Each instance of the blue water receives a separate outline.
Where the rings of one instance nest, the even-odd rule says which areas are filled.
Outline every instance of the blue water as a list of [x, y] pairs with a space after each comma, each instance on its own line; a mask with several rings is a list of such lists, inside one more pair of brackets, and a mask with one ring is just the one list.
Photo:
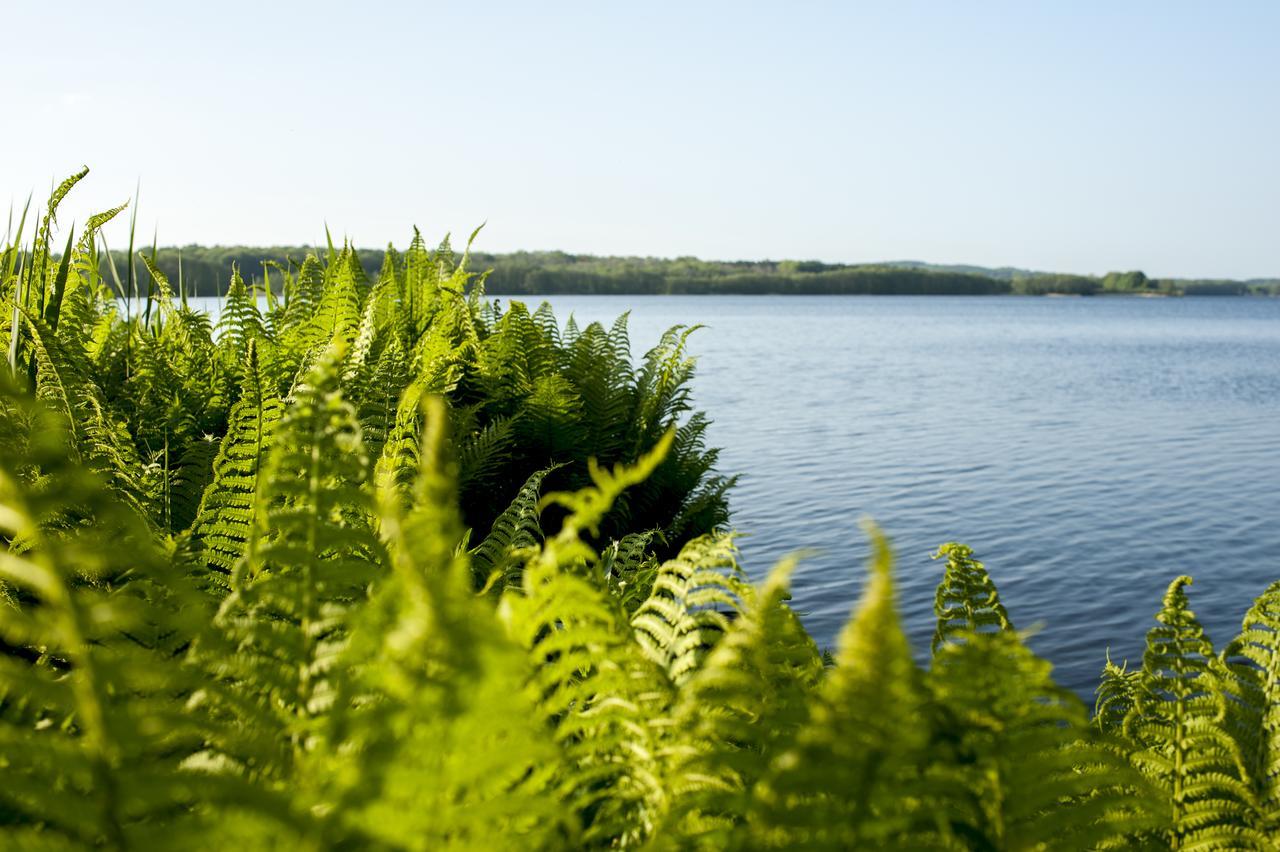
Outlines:
[[869, 515], [889, 534], [896, 552], [899, 602], [915, 649], [926, 653], [933, 625], [932, 598], [942, 568], [929, 554], [949, 539], [965, 542], [986, 562], [1019, 629], [1033, 630], [1032, 646], [1054, 663], [1059, 682], [1086, 695], [1093, 690], [1108, 647], [1114, 659], [1140, 662], [1144, 636], [1169, 581], [1183, 572], [1195, 577], [1191, 601], [1218, 647], [1234, 635], [1252, 598], [1280, 575], [1280, 299], [1073, 299], [901, 297], [682, 297], [553, 297], [558, 317], [608, 321], [629, 308], [633, 347], [640, 353], [673, 323], [707, 323], [691, 340], [699, 361], [694, 400], [712, 416], [711, 443], [723, 448], [721, 468], [745, 474], [731, 500], [746, 567], [756, 577], [791, 550], [814, 548], [794, 577], [794, 604], [821, 645], [832, 646], [860, 591], [867, 548], [857, 521]]
[[933, 627], [932, 596], [942, 569], [929, 555], [946, 540], [965, 541], [986, 563], [1018, 628], [1032, 631], [1031, 646], [1054, 663], [1058, 681], [1088, 697], [1109, 649], [1113, 659], [1140, 663], [1144, 638], [1170, 579], [1192, 574], [1191, 602], [1218, 647], [1233, 637], [1252, 598], [1280, 576], [1280, 300], [966, 297], [556, 297], [550, 298], [559, 318], [608, 322], [629, 309], [632, 347], [638, 357], [672, 324], [706, 323], [690, 342], [699, 362], [694, 401], [715, 420], [708, 432], [725, 472], [745, 474], [731, 501], [746, 569], [757, 578], [788, 552], [813, 548], [794, 577], [793, 603], [820, 644], [831, 648], [860, 591], [868, 548], [858, 520], [870, 516], [889, 534], [896, 552], [899, 604], [916, 651], [925, 656]]

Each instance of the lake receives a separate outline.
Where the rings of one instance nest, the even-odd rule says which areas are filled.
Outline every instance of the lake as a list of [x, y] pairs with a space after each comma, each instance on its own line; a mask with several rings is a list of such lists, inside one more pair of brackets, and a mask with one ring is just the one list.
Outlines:
[[1249, 602], [1280, 574], [1280, 300], [978, 297], [596, 297], [549, 298], [560, 318], [609, 321], [629, 308], [632, 344], [639, 354], [673, 323], [706, 323], [690, 340], [699, 359], [694, 400], [712, 416], [711, 443], [722, 448], [721, 469], [745, 474], [731, 499], [746, 567], [756, 577], [789, 551], [814, 548], [794, 577], [793, 604], [821, 645], [832, 646], [860, 591], [867, 549], [858, 519], [871, 516], [890, 536], [896, 552], [899, 602], [916, 652], [926, 654], [933, 626], [933, 593], [943, 567], [929, 556], [943, 541], [964, 541], [986, 563], [1018, 628], [1033, 631], [1032, 646], [1054, 663], [1058, 681], [1088, 697], [1110, 647], [1113, 659], [1140, 663], [1145, 638], [1168, 582], [1183, 572], [1195, 577], [1190, 600], [1218, 648], [1235, 635]]
[[944, 541], [969, 543], [991, 571], [1016, 626], [1032, 632], [1031, 645], [1054, 663], [1058, 682], [1089, 697], [1109, 649], [1114, 659], [1140, 664], [1144, 638], [1170, 579], [1192, 574], [1191, 602], [1218, 648], [1233, 636], [1252, 598], [1280, 575], [1280, 300], [978, 297], [558, 296], [549, 299], [561, 319], [608, 322], [629, 309], [632, 347], [638, 357], [672, 324], [706, 323], [690, 340], [699, 361], [694, 400], [715, 420], [709, 431], [725, 472], [744, 474], [731, 500], [746, 569], [757, 577], [790, 551], [813, 549], [794, 576], [793, 603], [821, 646], [832, 647], [860, 591], [868, 549], [858, 519], [870, 516], [889, 534], [896, 552], [899, 603], [916, 652], [925, 656], [933, 627], [932, 596], [943, 567], [929, 556]]

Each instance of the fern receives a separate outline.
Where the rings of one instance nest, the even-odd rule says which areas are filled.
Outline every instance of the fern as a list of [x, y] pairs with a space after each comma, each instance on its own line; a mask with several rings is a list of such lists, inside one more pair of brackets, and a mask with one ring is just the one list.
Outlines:
[[925, 834], [942, 839], [955, 838], [970, 848], [1012, 848], [1075, 849], [1120, 845], [1163, 824], [1162, 806], [1156, 793], [1090, 725], [1081, 701], [1052, 682], [1049, 663], [1036, 657], [1013, 632], [971, 633], [964, 642], [945, 644], [938, 654], [927, 684], [940, 713], [943, 741], [953, 754], [925, 772], [930, 792], [926, 795], [937, 826]]
[[707, 536], [693, 541], [684, 547], [678, 557], [663, 563], [659, 568], [650, 594], [631, 619], [631, 625], [645, 654], [663, 669], [675, 685], [679, 686], [695, 673], [704, 656], [727, 629], [729, 615], [737, 615], [741, 582], [738, 572], [732, 540], [726, 536]]
[[873, 553], [869, 579], [855, 615], [842, 634], [834, 668], [821, 686], [793, 746], [778, 756], [756, 793], [751, 813], [751, 833], [763, 847], [844, 849], [900, 843], [920, 802], [911, 796], [912, 767], [921, 759], [927, 732], [919, 723], [925, 698], [923, 689], [896, 611], [888, 543], [872, 529]]
[[268, 338], [256, 301], [245, 285], [238, 269], [233, 268], [230, 286], [224, 300], [219, 323], [219, 335], [222, 345], [228, 348], [228, 356], [234, 363], [244, 363], [248, 355], [248, 349], [252, 341], [261, 349]]
[[[215, 705], [233, 691], [236, 695], [216, 712], [243, 719], [243, 727], [277, 740], [261, 771], [273, 776], [285, 773], [311, 750], [333, 699], [330, 670], [341, 655], [349, 630], [349, 613], [365, 599], [370, 583], [382, 573], [386, 555], [372, 532], [369, 501], [361, 487], [368, 470], [354, 413], [338, 391], [338, 364], [343, 350], [336, 343], [312, 370], [283, 417], [258, 484], [248, 548], [232, 574], [231, 592], [221, 605], [212, 629], [201, 638], [199, 660], [224, 687], [209, 694]], [[248, 768], [251, 755], [234, 740], [222, 746], [225, 756]]]
[[560, 505], [570, 511], [561, 528], [526, 564], [520, 591], [504, 594], [500, 611], [510, 636], [528, 651], [532, 669], [531, 687], [537, 697], [538, 712], [555, 730], [555, 741], [564, 749], [568, 766], [562, 774], [563, 796], [582, 822], [585, 843], [634, 845], [644, 839], [665, 807], [665, 789], [648, 764], [660, 743], [661, 731], [654, 718], [666, 705], [665, 677], [642, 652], [626, 630], [622, 612], [604, 592], [575, 568], [580, 562], [594, 560], [595, 554], [580, 536], [597, 528], [612, 502], [627, 487], [642, 480], [659, 462], [671, 443], [669, 435], [634, 467], [616, 466], [611, 472], [592, 466], [593, 486], [574, 493], [555, 493], [543, 498], [542, 503]]
[[600, 573], [627, 612], [634, 613], [648, 598], [658, 575], [658, 564], [650, 552], [651, 543], [660, 538], [660, 533], [654, 529], [638, 533], [632, 533], [612, 542], [601, 554]]
[[371, 370], [359, 372], [350, 382], [362, 429], [370, 455], [378, 457], [394, 429], [398, 403], [411, 379], [409, 359], [398, 340], [393, 338], [382, 350]]
[[1216, 688], [1218, 659], [1207, 636], [1188, 604], [1185, 588], [1192, 580], [1184, 575], [1171, 582], [1155, 620], [1159, 623], [1148, 632], [1141, 677], [1132, 708], [1123, 722], [1124, 735], [1135, 745], [1131, 760], [1168, 795], [1173, 807], [1167, 836], [1174, 848], [1225, 846], [1236, 848], [1265, 847], [1265, 841], [1256, 829], [1255, 801], [1242, 776], [1245, 769], [1239, 745], [1222, 726], [1227, 709], [1224, 695]]
[[1241, 634], [1222, 651], [1221, 689], [1225, 693], [1227, 713], [1224, 722], [1240, 748], [1244, 763], [1244, 777], [1250, 785], [1260, 813], [1257, 829], [1274, 837], [1280, 833], [1280, 580], [1269, 586], [1255, 601], [1245, 616]]
[[989, 631], [993, 628], [1000, 631], [1012, 631], [1013, 627], [995, 586], [982, 563], [972, 558], [972, 550], [965, 545], [954, 543], [941, 545], [933, 558], [947, 557], [944, 576], [938, 587], [934, 606], [937, 622], [930, 650], [936, 654], [944, 643], [976, 633]]
[[105, 479], [118, 496], [144, 516], [149, 512], [148, 502], [138, 475], [141, 460], [120, 423], [114, 419], [101, 390], [85, 372], [75, 353], [67, 352], [53, 332], [36, 316], [26, 315], [32, 354], [37, 396], [64, 417], [72, 450], [83, 457], [92, 469]]
[[1142, 677], [1141, 670], [1129, 670], [1126, 663], [1118, 666], [1112, 663], [1109, 654], [1097, 690], [1094, 717], [1100, 729], [1113, 734], [1120, 733], [1125, 719], [1133, 708]]
[[338, 702], [329, 748], [314, 763], [323, 772], [326, 801], [369, 837], [402, 848], [494, 848], [512, 844], [546, 846], [575, 830], [574, 822], [564, 820], [544, 768], [560, 760], [557, 748], [544, 737], [525, 686], [524, 654], [505, 640], [490, 607], [471, 595], [467, 557], [454, 549], [461, 527], [456, 507], [455, 470], [445, 452], [445, 409], [438, 399], [428, 406], [412, 512], [401, 517], [397, 498], [384, 501], [381, 529], [391, 548], [392, 575], [359, 617], [343, 669], [356, 672], [348, 686], [353, 700]]
[[493, 420], [482, 429], [478, 430], [459, 445], [457, 452], [460, 468], [460, 480], [466, 487], [483, 488], [509, 464], [509, 448], [514, 432], [512, 419], [507, 416]]
[[222, 441], [213, 464], [212, 479], [205, 490], [192, 529], [208, 573], [207, 579], [213, 588], [226, 590], [233, 570], [244, 555], [251, 537], [257, 498], [263, 482], [263, 471], [283, 406], [266, 385], [258, 362], [256, 346], [251, 340], [249, 344], [240, 398], [231, 410], [229, 430]]
[[[674, 742], [666, 748], [668, 786], [673, 792], [665, 823], [655, 834], [664, 846], [721, 849], [742, 835], [756, 785], [769, 772], [771, 760], [790, 745], [807, 719], [814, 691], [822, 679], [823, 667], [817, 648], [785, 601], [789, 598], [789, 580], [797, 564], [793, 558], [776, 566], [760, 589], [743, 588], [740, 612], [701, 665], [684, 684], [671, 711]], [[750, 828], [750, 836], [762, 841]]]
[[[198, 824], [197, 803], [231, 812], [245, 807], [272, 818], [288, 812], [272, 794], [251, 792], [232, 780], [188, 768], [183, 760], [211, 731], [185, 711], [180, 697], [190, 687], [185, 669], [173, 664], [173, 652], [190, 634], [190, 615], [200, 610], [151, 542], [151, 531], [92, 474], [65, 455], [61, 419], [9, 391], [4, 419], [23, 418], [33, 423], [29, 444], [7, 444], [0, 458], [0, 535], [10, 546], [0, 559], [0, 578], [14, 590], [0, 623], [6, 653], [0, 659], [0, 804], [6, 845], [127, 848], [212, 838], [210, 826]], [[49, 527], [49, 517], [80, 517], [83, 521], [68, 527]], [[38, 469], [40, 487], [25, 486], [24, 480]]]
[[470, 551], [471, 564], [478, 580], [487, 585], [491, 576], [501, 577], [503, 586], [518, 581], [518, 570], [522, 563], [523, 551], [539, 545], [542, 535], [539, 519], [539, 502], [542, 483], [556, 468], [550, 467], [532, 474], [507, 508], [495, 521], [492, 528], [481, 543]]

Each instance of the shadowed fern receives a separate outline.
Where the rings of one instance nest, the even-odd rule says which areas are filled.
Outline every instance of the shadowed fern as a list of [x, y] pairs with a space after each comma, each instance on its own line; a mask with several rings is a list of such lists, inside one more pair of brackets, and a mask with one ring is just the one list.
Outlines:
[[221, 443], [213, 465], [212, 478], [204, 493], [192, 528], [207, 572], [206, 582], [212, 588], [225, 590], [229, 587], [230, 575], [245, 553], [251, 536], [257, 500], [262, 484], [262, 473], [283, 407], [265, 380], [259, 365], [255, 342], [249, 341], [240, 398], [231, 409], [229, 428]]
[[[234, 690], [237, 696], [222, 709], [232, 717], [247, 711], [242, 727], [278, 739], [272, 760], [262, 771], [281, 773], [310, 750], [332, 701], [331, 671], [347, 643], [349, 614], [364, 601], [370, 584], [385, 571], [385, 553], [372, 531], [371, 507], [363, 486], [368, 466], [354, 412], [338, 391], [338, 363], [344, 350], [340, 340], [319, 360], [286, 409], [258, 483], [247, 549], [231, 575], [231, 592], [220, 608], [212, 629], [201, 638], [199, 660], [224, 687], [210, 692], [212, 702]], [[231, 742], [226, 755], [248, 767], [253, 756], [236, 750]]]

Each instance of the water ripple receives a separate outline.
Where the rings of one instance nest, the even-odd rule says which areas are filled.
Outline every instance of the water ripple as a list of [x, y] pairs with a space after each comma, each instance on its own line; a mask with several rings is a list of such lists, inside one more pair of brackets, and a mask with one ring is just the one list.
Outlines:
[[712, 319], [715, 324], [692, 338], [699, 363], [695, 400], [712, 415], [711, 443], [723, 447], [722, 469], [747, 473], [734, 496], [734, 521], [752, 534], [741, 542], [748, 569], [761, 576], [775, 559], [804, 547], [818, 550], [795, 574], [794, 603], [821, 645], [832, 646], [861, 588], [867, 549], [857, 520], [873, 515], [895, 542], [901, 609], [916, 650], [926, 653], [931, 632], [933, 590], [942, 568], [928, 556], [944, 540], [965, 540], [987, 563], [1019, 628], [1040, 625], [1030, 643], [1053, 662], [1061, 683], [1090, 696], [1106, 654], [1137, 662], [1166, 584], [1180, 573], [1195, 575], [1191, 602], [1218, 644], [1230, 639], [1251, 599], [1280, 572], [1280, 300], [1196, 299], [1182, 300], [854, 297], [555, 297], [558, 315], [605, 321], [630, 307], [632, 340], [641, 351], [668, 325]]

